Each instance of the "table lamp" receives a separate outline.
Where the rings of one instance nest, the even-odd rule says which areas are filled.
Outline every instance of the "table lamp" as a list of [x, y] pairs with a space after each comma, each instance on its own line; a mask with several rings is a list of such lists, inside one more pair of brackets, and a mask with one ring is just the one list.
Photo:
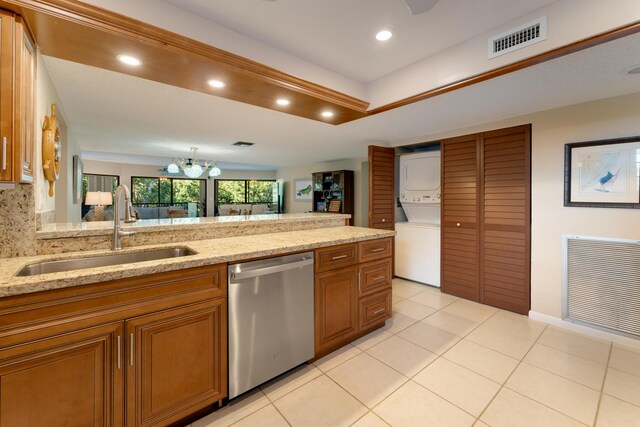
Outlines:
[[104, 221], [104, 212], [105, 206], [112, 205], [113, 201], [111, 192], [99, 192], [101, 191], [94, 192], [90, 191], [86, 193], [85, 204], [88, 205], [94, 206], [95, 220], [98, 221]]

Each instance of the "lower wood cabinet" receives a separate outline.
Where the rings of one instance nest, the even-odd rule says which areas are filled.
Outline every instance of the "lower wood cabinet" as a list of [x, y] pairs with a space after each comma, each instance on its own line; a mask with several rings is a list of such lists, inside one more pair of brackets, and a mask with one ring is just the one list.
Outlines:
[[347, 343], [358, 331], [358, 272], [357, 265], [337, 270], [317, 274], [315, 280], [315, 342], [316, 354], [328, 352]]
[[226, 264], [152, 275], [0, 299], [0, 427], [40, 426], [55, 427], [118, 426], [168, 426], [227, 397], [227, 329]]
[[225, 397], [227, 388], [226, 373], [227, 344], [225, 340], [227, 324], [226, 299], [218, 300], [161, 312], [126, 321], [128, 350], [127, 355], [127, 425], [138, 426], [166, 425], [180, 419]]
[[123, 322], [118, 322], [63, 335], [6, 349], [0, 350], [0, 425], [4, 427], [23, 426], [74, 427], [123, 425], [123, 389], [124, 371], [122, 346]]
[[384, 324], [385, 320], [391, 317], [392, 244], [392, 238], [383, 238], [357, 243], [328, 247], [316, 250], [315, 256], [316, 264], [315, 287], [315, 358], [321, 357]]

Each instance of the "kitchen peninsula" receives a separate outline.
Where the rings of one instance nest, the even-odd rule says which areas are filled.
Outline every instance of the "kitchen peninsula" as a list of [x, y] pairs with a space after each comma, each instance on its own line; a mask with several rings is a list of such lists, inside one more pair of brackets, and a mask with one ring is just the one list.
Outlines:
[[63, 253], [65, 248], [48, 247], [46, 255], [3, 258], [0, 267], [0, 391], [5, 398], [0, 404], [3, 424], [12, 425], [28, 416], [36, 425], [43, 425], [53, 417], [59, 425], [165, 425], [188, 422], [224, 404], [228, 395], [228, 312], [227, 271], [229, 263], [313, 251], [313, 262], [315, 359], [383, 325], [391, 314], [392, 231], [345, 226], [345, 215], [319, 214], [288, 215], [143, 222], [123, 227], [140, 233], [141, 240], [136, 246], [124, 239], [125, 248], [114, 253], [124, 255], [180, 246], [193, 252], [185, 256], [26, 276], [15, 276], [25, 265], [69, 258], [78, 259], [113, 254], [109, 249], [94, 249], [91, 239], [110, 239], [109, 223], [85, 225], [55, 225], [38, 232], [38, 241], [60, 241], [77, 252]]

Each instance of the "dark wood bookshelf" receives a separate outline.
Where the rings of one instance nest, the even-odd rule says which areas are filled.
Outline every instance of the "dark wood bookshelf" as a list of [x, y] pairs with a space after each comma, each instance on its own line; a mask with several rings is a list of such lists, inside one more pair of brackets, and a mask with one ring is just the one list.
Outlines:
[[313, 212], [320, 212], [350, 214], [349, 225], [353, 225], [354, 205], [354, 172], [350, 170], [333, 171], [317, 172], [312, 174], [313, 199]]

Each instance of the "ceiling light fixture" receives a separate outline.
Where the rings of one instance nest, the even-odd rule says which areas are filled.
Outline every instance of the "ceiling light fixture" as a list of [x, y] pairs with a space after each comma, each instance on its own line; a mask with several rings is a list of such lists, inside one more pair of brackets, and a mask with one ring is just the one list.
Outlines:
[[392, 36], [393, 35], [391, 31], [387, 30], [381, 30], [383, 31], [379, 31], [375, 36], [375, 38], [379, 41], [385, 41], [389, 40]]
[[176, 174], [180, 172], [179, 166], [176, 164], [175, 159], [172, 159], [172, 161], [166, 168], [168, 173], [172, 174]]
[[220, 168], [217, 167], [217, 164], [213, 164], [215, 165], [210, 169], [209, 173], [209, 177], [216, 177], [222, 174]]
[[[211, 162], [205, 161], [201, 164], [197, 157], [197, 147], [190, 147], [190, 157], [186, 159], [179, 159], [177, 163], [174, 158], [172, 161], [166, 168], [167, 172], [171, 174], [175, 174], [180, 172], [180, 167], [182, 168], [182, 172], [188, 177], [193, 179], [198, 178], [211, 166]], [[216, 163], [214, 163], [209, 172], [209, 177], [215, 177], [221, 175], [221, 170], [218, 168]]]
[[277, 98], [276, 103], [281, 106], [286, 106], [290, 104], [290, 101], [287, 99], [278, 99]]
[[132, 66], [138, 66], [142, 65], [142, 61], [135, 57], [127, 55], [118, 55], [117, 58], [119, 61], [125, 64]]
[[207, 82], [209, 86], [216, 88], [221, 88], [225, 87], [225, 83], [219, 80], [217, 80], [213, 79], [215, 80], [210, 80]]
[[324, 111], [321, 113], [322, 117], [326, 118], [330, 118], [334, 116], [334, 113], [330, 111]]

